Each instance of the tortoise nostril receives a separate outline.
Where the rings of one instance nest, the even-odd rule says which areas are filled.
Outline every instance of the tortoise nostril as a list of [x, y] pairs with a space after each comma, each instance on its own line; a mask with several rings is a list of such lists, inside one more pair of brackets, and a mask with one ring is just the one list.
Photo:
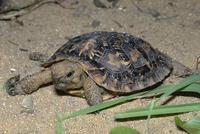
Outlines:
[[76, 71], [72, 71], [66, 74], [67, 77], [71, 77], [75, 72]]

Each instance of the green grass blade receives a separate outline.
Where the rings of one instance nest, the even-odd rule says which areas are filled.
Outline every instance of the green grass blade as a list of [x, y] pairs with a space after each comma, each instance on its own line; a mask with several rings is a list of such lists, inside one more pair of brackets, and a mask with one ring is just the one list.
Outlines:
[[167, 85], [169, 86], [162, 86], [154, 89], [150, 91], [145, 91], [134, 94], [128, 96], [124, 96], [117, 98], [114, 99], [106, 102], [104, 102], [100, 104], [88, 107], [72, 113], [68, 115], [67, 114], [62, 117], [62, 120], [64, 120], [74, 117], [81, 115], [83, 115], [95, 112], [101, 110], [117, 105], [118, 105], [125, 102], [135, 99], [145, 97], [151, 96], [157, 94], [155, 95], [160, 94], [161, 94], [166, 90], [168, 89], [165, 89], [171, 87], [171, 85]]
[[178, 91], [184, 88], [184, 87], [188, 87], [187, 86], [198, 81], [200, 81], [200, 75], [198, 74], [194, 75], [192, 75], [182, 80], [177, 84], [173, 85], [169, 90], [164, 91], [164, 93], [160, 98], [159, 100], [161, 100], [166, 97], [172, 94], [173, 93]]
[[192, 84], [182, 89], [181, 92], [194, 92], [200, 94], [200, 84], [198, 83], [192, 83]]
[[[128, 96], [124, 96], [114, 99], [110, 101], [104, 102], [100, 104], [93, 106], [85, 108], [67, 115], [63, 115], [62, 120], [68, 119], [76, 116], [83, 115], [91, 113], [105, 109], [128, 101], [139, 98], [153, 96], [163, 94], [165, 92], [170, 92], [167, 90], [172, 90], [170, 89], [174, 87], [174, 85], [163, 85], [165, 86], [161, 86], [149, 91], [145, 91], [133, 94]], [[198, 91], [196, 90], [200, 89], [200, 84], [196, 84], [194, 85], [192, 84], [187, 87], [183, 86], [186, 88], [182, 90], [185, 91]], [[196, 77], [195, 80], [197, 79], [198, 80], [200, 79], [200, 75], [198, 75], [198, 79]], [[192, 76], [192, 81], [194, 81], [194, 79]], [[194, 76], [197, 77], [196, 75]]]
[[[154, 95], [158, 95], [162, 94], [167, 91], [174, 87], [174, 85], [172, 84], [170, 85], [163, 85], [158, 87], [154, 90], [152, 90], [146, 94], [145, 95], [149, 94], [150, 96], [150, 94]], [[193, 82], [195, 83], [190, 84], [187, 86], [181, 89], [180, 92], [191, 92], [200, 93], [200, 83]]]
[[149, 131], [150, 121], [152, 113], [151, 115], [151, 113], [155, 105], [155, 103], [156, 99], [154, 99], [150, 102], [149, 109], [149, 114], [147, 116], [146, 126], [147, 134]]
[[[117, 105], [118, 105], [125, 102], [135, 99], [142, 97], [146, 97], [151, 96], [155, 94], [162, 94], [165, 89], [166, 88], [159, 87], [157, 88], [156, 88], [150, 91], [145, 91], [134, 94], [127, 96], [123, 96], [106, 102], [104, 102], [100, 104], [88, 107], [72, 113], [68, 115], [64, 115], [62, 118], [62, 120], [64, 120], [74, 117], [81, 115], [83, 115], [95, 112], [101, 110]], [[163, 87], [165, 87], [164, 85]]]
[[2, 85], [0, 85], [0, 91], [3, 91], [4, 90], [4, 86]]
[[[165, 86], [161, 86], [153, 90], [149, 91], [149, 92], [144, 94], [142, 97], [150, 96], [162, 94], [165, 90], [170, 90], [171, 87], [173, 87], [173, 85], [163, 85]], [[193, 83], [188, 86], [182, 89], [180, 92], [191, 92], [200, 93], [200, 84], [198, 83]], [[129, 112], [136, 110], [134, 109], [130, 109], [125, 112], [131, 111]]]
[[179, 117], [175, 117], [175, 119], [176, 125], [188, 132], [190, 134], [200, 134], [200, 117], [196, 116], [198, 117], [195, 117], [192, 119], [188, 121], [182, 121]]
[[[154, 108], [153, 110], [152, 108], [151, 115], [159, 115], [174, 114], [187, 112], [196, 111], [200, 111], [200, 103], [191, 103], [189, 104], [173, 105], [163, 105], [155, 107]], [[145, 117], [149, 115], [149, 108], [138, 108], [134, 110], [130, 110], [126, 112], [124, 112], [116, 113], [114, 117], [116, 118], [114, 119], [121, 119], [130, 118], [141, 117]]]
[[119, 126], [112, 128], [109, 133], [110, 134], [141, 134], [135, 129], [134, 129], [124, 126]]
[[143, 92], [142, 92], [134, 94], [133, 95], [120, 97], [110, 101], [104, 102], [100, 104], [88, 107], [72, 113], [68, 115], [64, 115], [62, 118], [62, 120], [68, 119], [73, 117], [86, 114], [95, 112], [101, 110], [114, 106], [118, 104], [120, 104], [124, 102], [129, 101], [138, 97], [138, 96], [145, 95], [143, 94], [147, 93], [147, 91]]
[[57, 115], [56, 126], [56, 134], [64, 134], [64, 126], [62, 121], [59, 116], [60, 115]]

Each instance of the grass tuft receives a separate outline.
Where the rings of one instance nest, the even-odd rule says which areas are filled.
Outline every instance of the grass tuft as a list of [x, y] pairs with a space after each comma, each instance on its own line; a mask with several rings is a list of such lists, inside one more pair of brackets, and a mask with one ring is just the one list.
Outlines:
[[[159, 102], [164, 99], [176, 92], [189, 92], [200, 93], [200, 82], [199, 84], [200, 79], [200, 75], [192, 75], [182, 80], [175, 84], [161, 86], [151, 90], [147, 91], [143, 91], [127, 96], [123, 96], [97, 105], [88, 107], [72, 113], [70, 114], [65, 114], [61, 117], [57, 123], [57, 127], [59, 131], [60, 130], [64, 131], [64, 127], [61, 125], [64, 120], [74, 117], [91, 113], [95, 112], [115, 106], [135, 99], [147, 97], [156, 97], [160, 96], [160, 98], [157, 98], [150, 103], [150, 105], [144, 108], [138, 108], [127, 110], [124, 112], [120, 112], [115, 114], [115, 119], [135, 118], [136, 117], [148, 117], [149, 120], [152, 115], [155, 116], [167, 115], [196, 111], [200, 111], [200, 103], [179, 104], [175, 105], [160, 105], [156, 102]], [[59, 134], [63, 134], [61, 133], [56, 133]]]

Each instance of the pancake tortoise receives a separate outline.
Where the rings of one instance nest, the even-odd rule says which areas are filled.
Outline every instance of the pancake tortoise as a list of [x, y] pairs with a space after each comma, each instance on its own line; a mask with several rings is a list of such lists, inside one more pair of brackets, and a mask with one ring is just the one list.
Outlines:
[[28, 94], [39, 89], [43, 85], [53, 83], [56, 90], [63, 91], [68, 94], [86, 98], [89, 105], [94, 105], [100, 103], [104, 100], [103, 94], [109, 94], [114, 96], [119, 95], [124, 95], [132, 92], [141, 90], [154, 85], [162, 81], [171, 74], [181, 75], [183, 76], [191, 73], [188, 68], [173, 60], [168, 56], [155, 49], [147, 42], [139, 38], [126, 33], [98, 31], [84, 34], [71, 39], [54, 53], [51, 57], [42, 64], [43, 70], [39, 72], [27, 76], [22, 79], [18, 76], [10, 78], [6, 83], [7, 91], [10, 96]]

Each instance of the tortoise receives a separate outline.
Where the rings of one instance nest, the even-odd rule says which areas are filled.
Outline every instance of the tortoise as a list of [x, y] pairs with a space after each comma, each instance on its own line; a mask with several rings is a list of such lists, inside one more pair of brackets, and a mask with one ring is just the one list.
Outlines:
[[127, 33], [100, 31], [95, 31], [97, 32], [86, 33], [71, 39], [54, 53], [51, 57], [42, 64], [43, 70], [39, 72], [27, 76], [20, 80], [19, 76], [8, 80], [7, 83], [7, 91], [10, 96], [29, 94], [39, 89], [43, 85], [50, 83], [54, 84], [56, 90], [86, 98], [89, 105], [93, 105], [101, 103], [104, 100], [103, 95], [105, 92], [114, 96], [120, 95], [124, 95], [150, 87], [161, 82], [172, 73], [178, 75], [185, 75], [190, 74], [191, 70], [182, 65], [165, 54], [154, 48], [146, 41], [140, 38]]

